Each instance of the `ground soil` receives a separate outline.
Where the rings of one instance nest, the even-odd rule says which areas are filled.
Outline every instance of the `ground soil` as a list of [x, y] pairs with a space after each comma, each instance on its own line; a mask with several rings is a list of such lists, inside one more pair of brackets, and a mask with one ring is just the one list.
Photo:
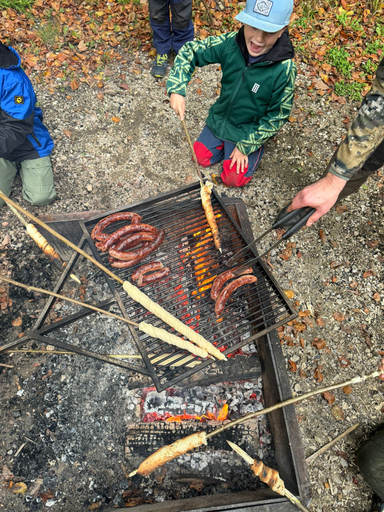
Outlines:
[[[0, 487], [0, 509], [18, 512], [44, 509], [78, 511], [122, 505], [122, 493], [128, 486], [124, 455], [125, 427], [140, 398], [127, 391], [125, 371], [80, 357], [31, 354], [2, 355], [0, 362], [13, 368], [0, 367], [1, 411], [0, 465], [14, 474], [13, 482], [25, 482], [29, 489], [26, 494], [15, 494], [5, 487]], [[21, 197], [21, 181], [17, 178], [11, 197], [36, 215], [118, 208], [194, 182], [194, 170], [180, 122], [170, 108], [164, 82], [155, 81], [150, 74], [150, 62], [145, 54], [123, 55], [124, 63], [112, 63], [102, 71], [104, 88], [90, 88], [85, 82], [74, 92], [65, 81], [53, 88], [33, 83], [56, 147], [52, 156], [58, 198], [48, 207], [33, 207]], [[282, 259], [282, 248], [272, 253], [268, 260], [271, 270], [283, 289], [294, 292], [293, 300], [304, 321], [280, 332], [293, 395], [374, 371], [380, 360], [379, 351], [384, 348], [382, 319], [384, 295], [382, 278], [384, 231], [382, 220], [384, 208], [383, 177], [379, 174], [370, 178], [366, 185], [310, 228], [296, 234]], [[358, 105], [333, 103], [327, 94], [320, 96], [307, 88], [311, 82], [306, 64], [300, 64], [295, 100], [291, 121], [266, 145], [264, 157], [251, 183], [242, 189], [217, 188], [218, 193], [239, 197], [245, 201], [255, 237], [268, 228], [282, 207], [304, 186], [319, 178]], [[296, 407], [306, 457], [354, 424], [360, 424], [355, 431], [308, 465], [313, 494], [310, 511], [370, 512], [373, 495], [354, 462], [357, 447], [383, 424], [384, 403], [380, 381], [371, 380], [353, 387], [349, 394], [340, 389], [333, 394], [340, 413], [320, 395]], [[60, 274], [25, 236], [18, 220], [4, 207], [1, 212], [0, 233], [1, 270], [20, 282], [51, 289]], [[29, 330], [46, 300], [41, 296], [5, 286], [0, 297], [7, 297], [0, 314], [1, 338], [4, 343]], [[194, 140], [203, 128], [209, 106], [215, 101], [221, 73], [215, 65], [196, 72], [187, 92], [187, 123]], [[44, 498], [30, 496], [38, 478]], [[320, 350], [311, 344], [316, 337], [327, 344]], [[220, 172], [219, 164], [207, 172]], [[11, 325], [20, 316], [22, 325]], [[26, 348], [38, 348], [37, 343]]]

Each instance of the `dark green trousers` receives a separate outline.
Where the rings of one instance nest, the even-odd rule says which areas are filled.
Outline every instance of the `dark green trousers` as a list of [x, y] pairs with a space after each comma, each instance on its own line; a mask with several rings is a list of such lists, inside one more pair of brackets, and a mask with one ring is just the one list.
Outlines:
[[357, 463], [364, 478], [370, 485], [376, 494], [384, 501], [384, 429], [363, 443], [357, 453]]

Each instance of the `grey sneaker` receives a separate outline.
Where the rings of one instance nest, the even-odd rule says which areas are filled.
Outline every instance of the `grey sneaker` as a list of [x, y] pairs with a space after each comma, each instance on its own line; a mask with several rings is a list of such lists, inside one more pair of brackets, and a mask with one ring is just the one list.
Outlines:
[[164, 54], [162, 55], [158, 54], [155, 59], [152, 68], [151, 73], [154, 77], [158, 78], [162, 78], [166, 75], [168, 62], [169, 60], [169, 56], [168, 54]]

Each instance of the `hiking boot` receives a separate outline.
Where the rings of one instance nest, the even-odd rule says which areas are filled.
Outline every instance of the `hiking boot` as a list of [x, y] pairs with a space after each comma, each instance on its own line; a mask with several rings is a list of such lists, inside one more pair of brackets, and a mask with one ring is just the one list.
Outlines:
[[155, 59], [152, 68], [151, 73], [154, 77], [158, 78], [162, 78], [166, 75], [169, 56], [168, 54], [164, 54], [162, 55], [158, 54]]

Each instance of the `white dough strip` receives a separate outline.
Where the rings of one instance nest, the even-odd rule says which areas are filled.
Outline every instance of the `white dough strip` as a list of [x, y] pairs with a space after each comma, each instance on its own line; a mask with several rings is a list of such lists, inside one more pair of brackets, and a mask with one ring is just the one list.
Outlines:
[[186, 325], [168, 312], [158, 304], [153, 301], [136, 287], [127, 281], [124, 281], [123, 288], [130, 297], [159, 318], [172, 327], [177, 331], [185, 336], [191, 341], [215, 357], [220, 360], [227, 360], [226, 356], [210, 343], [202, 336]]
[[169, 344], [173, 345], [188, 351], [195, 355], [199, 357], [206, 358], [209, 356], [207, 351], [196, 346], [191, 343], [168, 332], [160, 328], [155, 327], [152, 325], [144, 322], [140, 322], [138, 328], [143, 332], [144, 332], [153, 338], [157, 338], [162, 340]]

